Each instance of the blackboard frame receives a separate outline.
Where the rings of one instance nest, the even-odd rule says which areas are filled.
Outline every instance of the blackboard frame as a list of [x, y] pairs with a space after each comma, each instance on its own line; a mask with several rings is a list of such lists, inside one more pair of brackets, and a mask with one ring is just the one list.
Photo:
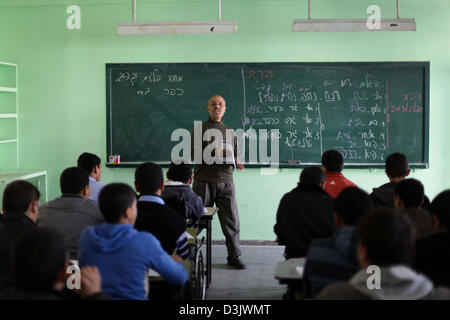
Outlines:
[[[340, 67], [344, 66], [349, 67], [365, 67], [376, 66], [393, 68], [398, 67], [419, 67], [424, 69], [423, 78], [423, 100], [424, 112], [423, 130], [424, 134], [423, 139], [423, 163], [409, 163], [411, 169], [420, 169], [429, 168], [429, 127], [430, 107], [429, 103], [430, 91], [430, 61], [397, 61], [395, 62], [372, 61], [368, 62], [201, 62], [179, 63], [175, 62], [119, 63], [105, 63], [106, 83], [106, 116], [107, 140], [106, 147], [107, 157], [105, 163], [106, 167], [117, 168], [135, 168], [142, 162], [132, 162], [116, 164], [109, 163], [108, 155], [110, 155], [112, 148], [111, 144], [112, 134], [110, 120], [112, 115], [110, 97], [111, 99], [110, 72], [112, 68], [135, 67], [162, 64], [176, 64], [191, 65], [206, 64], [210, 65], [219, 64], [241, 64], [246, 65], [266, 63], [271, 65], [298, 64], [305, 67], [318, 67], [325, 68]], [[345, 164], [344, 168], [357, 169], [369, 169], [384, 168], [385, 164], [371, 163], [364, 163], [358, 164], [353, 163], [349, 164]], [[322, 163], [313, 163], [309, 162], [292, 164], [285, 162], [280, 162], [277, 167], [280, 168], [302, 168], [312, 166], [320, 166]], [[267, 168], [271, 165], [259, 164], [245, 164], [246, 168]], [[169, 167], [170, 161], [164, 162], [154, 161], [164, 168]]]

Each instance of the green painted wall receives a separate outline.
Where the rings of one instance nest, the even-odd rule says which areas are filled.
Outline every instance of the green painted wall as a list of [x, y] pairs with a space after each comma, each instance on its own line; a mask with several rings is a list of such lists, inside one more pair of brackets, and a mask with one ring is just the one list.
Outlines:
[[[430, 132], [430, 168], [413, 172], [412, 176], [423, 181], [427, 193], [431, 198], [445, 188], [450, 187], [449, 172], [450, 151], [447, 144], [449, 112], [446, 95], [450, 86], [450, 0], [417, 0], [403, 1], [401, 17], [415, 17], [418, 32], [294, 33], [290, 29], [294, 18], [306, 18], [306, 0], [222, 0], [222, 20], [238, 20], [238, 33], [229, 35], [175, 35], [119, 36], [115, 35], [117, 22], [131, 21], [131, 0], [54, 0], [0, 0], [0, 60], [19, 64], [19, 95], [20, 169], [47, 169], [49, 180], [49, 200], [59, 195], [58, 176], [64, 168], [75, 164], [77, 156], [84, 151], [94, 152], [106, 160], [105, 62], [175, 62], [332, 61], [431, 61]], [[235, 175], [241, 221], [241, 238], [271, 240], [275, 237], [272, 231], [277, 205], [282, 195], [294, 187], [300, 170], [281, 170], [275, 176], [261, 176], [258, 169], [248, 169]], [[138, 21], [193, 20], [217, 20], [217, 2], [211, 0], [183, 1], [138, 1]], [[312, 9], [312, 18], [365, 18], [367, 6], [378, 3], [382, 10], [382, 17], [395, 17], [395, 0], [377, 0], [315, 0]], [[385, 182], [384, 170], [347, 170], [343, 173], [366, 191]], [[103, 182], [121, 181], [133, 183], [133, 170], [103, 168]], [[66, 30], [66, 7], [71, 4], [81, 5], [81, 30]], [[215, 239], [223, 239], [217, 219], [212, 233]], [[232, 112], [233, 106], [228, 106], [227, 112]]]

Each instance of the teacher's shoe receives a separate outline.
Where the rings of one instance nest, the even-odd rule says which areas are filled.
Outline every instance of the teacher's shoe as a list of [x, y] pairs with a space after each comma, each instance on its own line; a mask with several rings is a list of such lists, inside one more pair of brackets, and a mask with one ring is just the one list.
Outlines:
[[245, 265], [243, 264], [239, 258], [227, 258], [227, 265], [232, 267], [236, 269], [245, 269]]

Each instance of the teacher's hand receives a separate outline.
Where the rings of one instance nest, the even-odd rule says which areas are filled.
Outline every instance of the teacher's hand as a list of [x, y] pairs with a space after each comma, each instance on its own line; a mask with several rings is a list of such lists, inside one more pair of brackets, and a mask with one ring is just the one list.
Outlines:
[[245, 167], [244, 166], [241, 162], [237, 161], [236, 162], [236, 168], [241, 169], [239, 170], [244, 170]]

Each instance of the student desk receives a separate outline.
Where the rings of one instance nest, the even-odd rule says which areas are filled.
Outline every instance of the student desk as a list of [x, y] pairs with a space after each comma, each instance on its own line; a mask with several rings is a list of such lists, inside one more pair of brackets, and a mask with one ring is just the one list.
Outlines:
[[156, 271], [152, 269], [148, 269], [148, 280], [150, 281], [145, 281], [146, 296], [150, 299], [155, 300], [182, 300], [186, 299], [187, 288], [192, 285], [191, 280], [191, 271], [192, 265], [190, 260], [184, 260], [184, 266], [187, 271], [188, 275], [187, 282], [188, 286], [184, 285], [181, 286], [177, 285], [173, 285], [169, 283]]
[[275, 273], [275, 277], [279, 282], [281, 284], [287, 284], [288, 288], [286, 299], [293, 299], [297, 299], [301, 298], [302, 292], [303, 270], [307, 258], [292, 258], [287, 260], [279, 262], [276, 267]]
[[206, 229], [206, 271], [207, 281], [206, 285], [208, 289], [211, 281], [211, 273], [212, 265], [211, 261], [212, 253], [212, 221], [214, 214], [218, 212], [218, 208], [214, 207], [205, 207], [206, 211], [199, 221], [199, 227], [202, 229]]

